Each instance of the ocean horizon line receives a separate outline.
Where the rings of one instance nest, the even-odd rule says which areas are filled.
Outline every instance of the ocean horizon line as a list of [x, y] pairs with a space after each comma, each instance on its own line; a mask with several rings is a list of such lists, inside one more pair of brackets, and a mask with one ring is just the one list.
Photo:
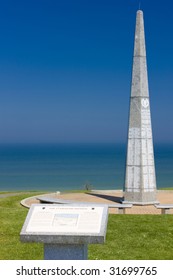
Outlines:
[[[123, 189], [124, 182], [126, 155], [126, 143], [98, 143], [79, 143], [56, 143], [52, 144], [48, 143], [44, 144], [36, 143], [22, 145], [18, 143], [17, 145], [13, 143], [13, 145], [5, 145], [0, 144], [0, 190], [7, 190], [11, 189], [16, 190], [28, 190], [32, 189], [39, 190], [82, 189], [84, 185], [88, 183], [97, 189], [100, 188], [119, 189]], [[173, 161], [173, 145], [157, 144], [159, 145], [155, 145], [155, 160], [157, 184], [157, 188], [169, 187], [173, 187], [173, 175], [172, 171]]]
[[[0, 146], [34, 146], [32, 145], [38, 146], [38, 145], [42, 146], [53, 145], [51, 146], [60, 145], [65, 145], [63, 146], [71, 145], [75, 145], [73, 146], [80, 145], [89, 145], [87, 146], [94, 145], [122, 145], [127, 146], [127, 142], [121, 141], [123, 142], [0, 142]], [[173, 146], [173, 142], [155, 142], [154, 141], [153, 146], [158, 146], [162, 145], [167, 146]]]

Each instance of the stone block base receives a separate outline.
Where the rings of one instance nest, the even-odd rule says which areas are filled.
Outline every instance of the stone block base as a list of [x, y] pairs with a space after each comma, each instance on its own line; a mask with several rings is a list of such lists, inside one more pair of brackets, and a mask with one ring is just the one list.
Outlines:
[[157, 200], [156, 195], [156, 191], [152, 192], [129, 192], [125, 191], [124, 196], [124, 201], [123, 199], [122, 203], [132, 203], [134, 205], [149, 205], [158, 204], [159, 202]]

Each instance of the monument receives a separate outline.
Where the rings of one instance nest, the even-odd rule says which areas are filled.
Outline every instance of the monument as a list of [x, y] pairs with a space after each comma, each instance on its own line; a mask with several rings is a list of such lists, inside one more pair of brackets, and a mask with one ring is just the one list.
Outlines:
[[20, 234], [21, 241], [26, 242], [39, 242], [44, 243], [44, 260], [82, 260], [87, 259], [87, 247], [88, 243], [103, 243], [105, 239], [108, 216], [108, 207], [104, 205], [100, 205], [86, 204], [88, 205], [80, 204], [67, 205], [47, 204], [33, 204], [30, 209]]
[[155, 169], [153, 148], [152, 129], [151, 125], [150, 106], [148, 83], [147, 68], [146, 56], [145, 39], [144, 29], [143, 12], [140, 10], [137, 11], [135, 36], [134, 51], [133, 64], [132, 77], [129, 120], [128, 139], [127, 150], [126, 167], [124, 193], [124, 203], [131, 203], [140, 205], [153, 204], [157, 203], [156, 200], [156, 186]]

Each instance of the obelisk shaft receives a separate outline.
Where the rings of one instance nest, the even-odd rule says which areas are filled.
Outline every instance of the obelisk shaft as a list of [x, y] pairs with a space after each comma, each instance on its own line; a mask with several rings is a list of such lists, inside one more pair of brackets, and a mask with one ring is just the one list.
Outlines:
[[149, 98], [148, 81], [146, 57], [145, 40], [143, 16], [143, 13], [140, 9], [137, 13], [136, 24], [135, 39], [133, 63], [131, 93], [130, 104], [129, 127], [128, 136], [127, 155], [126, 164], [125, 185], [124, 202], [130, 202], [134, 204], [152, 204], [156, 202], [156, 184], [155, 171], [153, 147], [152, 130], [151, 126], [150, 105]]

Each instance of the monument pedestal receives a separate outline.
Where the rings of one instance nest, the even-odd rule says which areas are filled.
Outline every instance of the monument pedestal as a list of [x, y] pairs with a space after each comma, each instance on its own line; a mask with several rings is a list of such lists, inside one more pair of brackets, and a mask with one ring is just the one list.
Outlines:
[[108, 206], [95, 206], [92, 204], [83, 205], [85, 204], [62, 205], [52, 204], [53, 205], [45, 204], [33, 204], [30, 209], [20, 234], [21, 241], [26, 242], [40, 242], [44, 243], [44, 260], [87, 260], [87, 247], [89, 243], [104, 243], [105, 239], [108, 217]]
[[134, 205], [142, 205], [140, 206], [149, 205], [154, 205], [160, 203], [157, 201], [156, 192], [143, 193], [127, 192], [127, 190], [124, 198], [124, 201], [122, 201], [123, 204], [127, 204], [132, 203]]

